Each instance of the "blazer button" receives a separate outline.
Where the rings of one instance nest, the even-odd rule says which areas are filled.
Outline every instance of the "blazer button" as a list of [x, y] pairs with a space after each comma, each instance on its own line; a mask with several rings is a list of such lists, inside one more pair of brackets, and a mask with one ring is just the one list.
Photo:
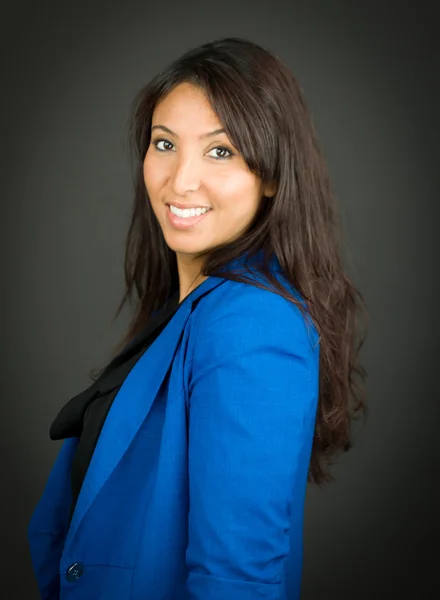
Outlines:
[[66, 579], [71, 582], [73, 582], [79, 579], [83, 573], [84, 569], [83, 565], [79, 562], [74, 562], [67, 570], [66, 575]]

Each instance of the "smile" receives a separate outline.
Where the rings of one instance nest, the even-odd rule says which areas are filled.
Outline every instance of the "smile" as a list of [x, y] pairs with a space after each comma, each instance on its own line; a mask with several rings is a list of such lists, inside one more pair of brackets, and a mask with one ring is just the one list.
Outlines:
[[211, 209], [207, 207], [199, 207], [195, 208], [181, 209], [170, 204], [170, 211], [175, 215], [184, 218], [199, 216], [205, 213]]
[[205, 207], [186, 209], [179, 209], [171, 205], [167, 205], [167, 209], [166, 209], [168, 220], [172, 227], [180, 230], [189, 228], [197, 224], [206, 218], [212, 211], [212, 209]]

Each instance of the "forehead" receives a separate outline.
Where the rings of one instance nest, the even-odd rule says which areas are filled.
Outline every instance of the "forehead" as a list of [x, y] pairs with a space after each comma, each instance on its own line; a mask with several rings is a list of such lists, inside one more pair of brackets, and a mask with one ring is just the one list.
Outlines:
[[153, 126], [158, 124], [165, 125], [177, 132], [177, 128], [183, 131], [197, 129], [200, 133], [204, 133], [207, 127], [215, 128], [220, 126], [220, 122], [203, 90], [187, 82], [178, 85], [170, 92], [157, 104], [153, 113], [152, 122]]

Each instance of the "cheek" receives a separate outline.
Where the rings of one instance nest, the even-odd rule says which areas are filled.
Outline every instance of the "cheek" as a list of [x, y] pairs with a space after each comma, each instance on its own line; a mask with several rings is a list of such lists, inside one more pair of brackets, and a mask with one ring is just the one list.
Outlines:
[[143, 166], [143, 173], [144, 181], [148, 194], [152, 200], [159, 186], [158, 177], [158, 173], [157, 169], [154, 169], [153, 161], [149, 158], [147, 153]]
[[238, 214], [242, 214], [254, 209], [258, 206], [260, 198], [260, 187], [255, 176], [243, 171], [239, 171], [231, 174], [221, 180], [216, 182], [216, 194], [222, 206], [230, 208], [237, 212]]
[[152, 166], [151, 162], [152, 162], [148, 152], [147, 153], [144, 160], [143, 167], [143, 173], [145, 182], [148, 183], [149, 180], [153, 171], [152, 170]]

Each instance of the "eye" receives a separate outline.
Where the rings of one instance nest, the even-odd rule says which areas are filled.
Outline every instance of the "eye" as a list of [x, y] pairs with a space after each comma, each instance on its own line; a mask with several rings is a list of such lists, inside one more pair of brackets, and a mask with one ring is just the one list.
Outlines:
[[[214, 148], [207, 154], [218, 160], [223, 160], [231, 158], [233, 154], [229, 149], [223, 146], [218, 146]], [[214, 156], [210, 153], [215, 152]], [[227, 153], [227, 155], [224, 154]]]
[[[169, 151], [172, 149], [173, 145], [170, 141], [163, 138], [159, 138], [151, 142], [156, 148], [158, 151], [163, 152]], [[159, 143], [160, 144], [164, 145], [161, 147], [159, 147]]]

